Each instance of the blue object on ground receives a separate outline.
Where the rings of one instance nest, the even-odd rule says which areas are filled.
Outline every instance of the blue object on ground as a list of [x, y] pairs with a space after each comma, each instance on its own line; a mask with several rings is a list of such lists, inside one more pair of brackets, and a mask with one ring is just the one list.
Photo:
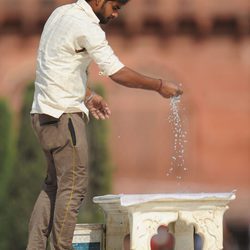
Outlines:
[[101, 249], [99, 241], [98, 243], [73, 243], [72, 245], [74, 250], [99, 250]]

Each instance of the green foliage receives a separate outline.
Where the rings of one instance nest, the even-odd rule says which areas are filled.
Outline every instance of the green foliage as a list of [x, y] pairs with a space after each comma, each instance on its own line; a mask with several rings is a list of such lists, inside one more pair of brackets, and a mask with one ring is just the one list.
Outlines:
[[0, 154], [0, 199], [3, 200], [6, 193], [6, 190], [10, 177], [12, 173], [13, 161], [15, 151], [14, 136], [12, 124], [12, 119], [11, 112], [7, 103], [5, 100], [0, 100]]
[[5, 239], [6, 232], [6, 228], [8, 225], [8, 220], [6, 217], [8, 210], [8, 187], [10, 186], [11, 176], [13, 175], [13, 171], [15, 151], [14, 130], [12, 124], [13, 119], [8, 104], [5, 100], [1, 100], [0, 103], [0, 203], [0, 249], [7, 249], [7, 242]]
[[30, 111], [34, 89], [32, 84], [27, 89], [24, 98], [23, 105], [20, 116], [20, 120], [19, 135], [17, 141], [17, 151], [13, 173], [7, 194], [9, 198], [5, 204], [5, 222], [4, 234], [0, 236], [0, 249], [5, 249], [12, 250], [10, 249], [20, 250], [25, 249], [26, 245], [28, 228], [28, 223], [35, 200], [41, 188], [43, 173], [45, 170], [45, 162], [42, 151], [33, 132], [30, 121]]
[[[107, 144], [108, 138], [108, 129], [107, 122], [93, 119], [92, 118], [87, 127], [88, 140], [89, 150], [89, 185], [88, 194], [81, 210], [80, 209], [79, 221], [88, 223], [93, 222], [103, 222], [103, 214], [101, 209], [97, 205], [93, 204], [92, 199], [95, 196], [103, 195], [111, 192], [111, 188], [112, 168], [110, 157]], [[99, 94], [105, 98], [104, 90], [101, 85], [95, 85], [94, 91]]]

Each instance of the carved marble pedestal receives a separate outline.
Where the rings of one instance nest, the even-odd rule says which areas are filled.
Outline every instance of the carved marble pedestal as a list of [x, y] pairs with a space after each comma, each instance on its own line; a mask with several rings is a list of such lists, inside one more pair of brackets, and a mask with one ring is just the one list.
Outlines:
[[124, 237], [130, 233], [130, 250], [150, 250], [150, 241], [153, 236], [157, 234], [157, 230], [161, 225], [169, 226], [170, 231], [175, 237], [175, 250], [194, 250], [194, 242], [193, 235], [194, 231], [202, 237], [203, 241], [203, 250], [218, 250], [223, 249], [223, 214], [228, 208], [228, 203], [235, 198], [235, 193], [203, 193], [199, 194], [165, 194], [143, 195], [110, 195], [94, 197], [94, 202], [97, 203], [104, 209], [106, 217], [106, 250], [124, 250]]

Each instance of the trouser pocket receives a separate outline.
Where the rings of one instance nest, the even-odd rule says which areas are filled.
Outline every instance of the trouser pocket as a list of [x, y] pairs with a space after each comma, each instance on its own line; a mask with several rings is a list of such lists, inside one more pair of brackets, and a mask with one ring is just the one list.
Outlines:
[[35, 114], [33, 118], [33, 126], [36, 133], [39, 139], [39, 141], [42, 147], [45, 151], [49, 150], [53, 150], [63, 146], [65, 145], [67, 141], [65, 134], [67, 135], [66, 130], [64, 133], [63, 125], [61, 119], [62, 118], [57, 118], [44, 114]]
[[76, 136], [75, 131], [72, 120], [73, 119], [69, 118], [68, 123], [68, 128], [70, 132], [73, 146], [76, 146]]
[[39, 122], [40, 126], [49, 125], [55, 124], [59, 122], [59, 118], [57, 118], [44, 114], [39, 114]]

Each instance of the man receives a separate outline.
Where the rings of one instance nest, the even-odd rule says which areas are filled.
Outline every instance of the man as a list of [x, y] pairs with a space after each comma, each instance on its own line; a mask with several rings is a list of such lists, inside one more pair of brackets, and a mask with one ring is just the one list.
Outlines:
[[89, 111], [97, 119], [108, 119], [111, 113], [105, 101], [98, 95], [92, 92], [87, 86], [87, 69], [92, 59], [96, 62], [100, 69], [102, 74], [108, 76], [117, 83], [128, 87], [145, 89], [157, 91], [161, 95], [167, 98], [180, 95], [182, 91], [174, 84], [161, 79], [150, 78], [135, 72], [122, 64], [116, 56], [106, 40], [104, 31], [100, 27], [99, 22], [104, 24], [117, 17], [120, 8], [128, 2], [128, 0], [114, 0], [110, 1], [104, 0], [79, 0], [75, 3], [63, 6], [56, 9], [52, 14], [45, 25], [41, 38], [38, 54], [34, 98], [31, 113], [32, 124], [47, 159], [47, 175], [41, 192], [37, 200], [30, 220], [29, 229], [28, 250], [39, 250], [46, 249], [47, 240], [51, 232], [53, 244], [56, 250], [70, 250], [79, 208], [86, 194], [88, 176], [87, 165], [87, 145], [85, 131], [85, 121]]

